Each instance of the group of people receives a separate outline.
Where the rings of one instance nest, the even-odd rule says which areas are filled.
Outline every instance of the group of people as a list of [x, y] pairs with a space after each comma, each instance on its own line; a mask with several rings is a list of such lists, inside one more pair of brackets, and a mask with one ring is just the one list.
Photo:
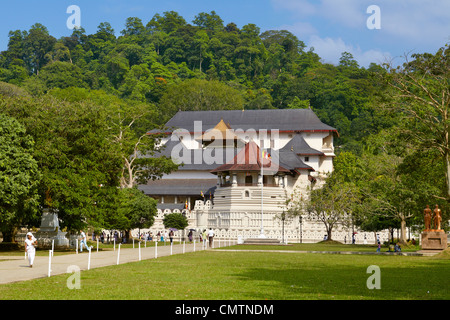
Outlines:
[[[36, 251], [38, 244], [37, 240], [31, 232], [26, 233], [25, 245], [25, 249], [28, 259], [29, 263], [29, 267], [32, 268], [34, 263]], [[83, 247], [85, 247], [89, 252], [92, 248], [92, 246], [90, 247], [87, 246], [87, 237], [83, 230], [80, 230], [81, 241], [80, 242], [80, 252], [83, 252]]]
[[[25, 250], [27, 254], [29, 263], [29, 267], [32, 268], [34, 262], [36, 250], [38, 244], [37, 240], [31, 232], [26, 233], [25, 246]], [[203, 233], [199, 234], [199, 238], [200, 242], [205, 241], [208, 239], [209, 243], [209, 247], [212, 247], [215, 234], [211, 227], [208, 232], [204, 228]], [[80, 252], [83, 252], [83, 248], [86, 248], [89, 252], [93, 247], [87, 245], [87, 237], [86, 233], [82, 230], [80, 230]], [[172, 229], [170, 232], [165, 231], [164, 233], [158, 232], [156, 236], [158, 240], [159, 238], [162, 242], [169, 237], [171, 244], [173, 241], [174, 233]], [[146, 239], [152, 242], [153, 238], [152, 232], [144, 234], [139, 235], [140, 240], [144, 240]], [[193, 240], [193, 233], [191, 229], [188, 234], [188, 238], [191, 243]], [[101, 232], [100, 238], [103, 244], [105, 238], [105, 233]], [[115, 240], [118, 241], [118, 235], [117, 230], [113, 235]], [[106, 238], [109, 244], [110, 239], [110, 235], [107, 233]]]
[[[202, 232], [198, 234], [199, 240], [201, 242], [206, 241], [208, 238], [209, 244], [211, 248], [214, 236], [214, 232], [211, 227], [208, 232], [205, 228]], [[165, 242], [168, 237], [170, 241], [170, 243], [173, 243], [174, 236], [174, 232], [171, 228], [168, 233], [167, 231], [162, 232], [158, 232], [156, 235], [156, 239], [158, 239], [162, 242]], [[151, 232], [147, 233], [145, 233], [138, 235], [138, 238], [142, 240], [142, 241], [146, 240], [151, 241], [153, 240], [153, 236]], [[189, 242], [193, 242], [194, 238], [194, 233], [192, 229], [190, 229], [187, 236]]]

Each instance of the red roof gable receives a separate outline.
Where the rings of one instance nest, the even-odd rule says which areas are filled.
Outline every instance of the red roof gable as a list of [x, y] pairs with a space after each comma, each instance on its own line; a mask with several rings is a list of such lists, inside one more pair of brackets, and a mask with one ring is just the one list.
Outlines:
[[263, 171], [269, 171], [273, 173], [280, 172], [290, 172], [289, 170], [282, 167], [275, 163], [271, 160], [267, 159], [262, 159], [262, 153], [258, 145], [253, 141], [248, 142], [244, 148], [235, 156], [233, 160], [227, 163], [222, 165], [215, 169], [210, 172], [215, 173], [227, 171], [261, 171], [261, 160], [263, 165]]

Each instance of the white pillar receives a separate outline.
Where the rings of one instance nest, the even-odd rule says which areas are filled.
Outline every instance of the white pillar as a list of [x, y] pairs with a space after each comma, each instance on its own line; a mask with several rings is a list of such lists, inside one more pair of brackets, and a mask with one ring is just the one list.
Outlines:
[[263, 176], [260, 174], [258, 174], [258, 179], [257, 186], [261, 186], [263, 182]]
[[49, 258], [48, 273], [48, 277], [52, 276], [51, 275], [51, 262], [53, 253], [52, 250], [49, 250]]
[[238, 174], [234, 173], [232, 175], [232, 187], [236, 187], [237, 185], [237, 175]]
[[91, 255], [91, 250], [89, 250], [88, 255], [88, 270], [90, 270]]
[[119, 264], [120, 258], [120, 253], [121, 243], [119, 243], [118, 247], [117, 262], [117, 266]]

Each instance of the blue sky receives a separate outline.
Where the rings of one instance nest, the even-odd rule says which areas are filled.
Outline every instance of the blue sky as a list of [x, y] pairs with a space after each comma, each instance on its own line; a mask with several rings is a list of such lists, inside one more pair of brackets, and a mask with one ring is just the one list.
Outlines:
[[[119, 36], [127, 17], [140, 17], [145, 25], [157, 13], [162, 14], [166, 11], [176, 11], [190, 24], [197, 13], [214, 11], [227, 23], [234, 22], [240, 27], [249, 23], [255, 23], [262, 31], [287, 29], [292, 32], [309, 47], [313, 47], [325, 62], [338, 63], [341, 53], [345, 51], [351, 52], [361, 66], [367, 66], [372, 62], [378, 63], [391, 61], [395, 64], [403, 62], [405, 56], [413, 53], [434, 52], [439, 48], [450, 42], [450, 0], [239, 0], [218, 1], [214, 0], [68, 0], [23, 0], [19, 1], [2, 1], [0, 16], [0, 51], [7, 49], [9, 30], [27, 30], [36, 22], [43, 23], [49, 30], [50, 34], [58, 38], [70, 35], [72, 31], [67, 28], [66, 22], [70, 15], [65, 12], [70, 5], [78, 5], [81, 10], [81, 23], [88, 34], [95, 33], [99, 24], [106, 21], [110, 23]], [[370, 5], [376, 5], [380, 10], [380, 29], [369, 29], [366, 22], [374, 12], [366, 13]]]

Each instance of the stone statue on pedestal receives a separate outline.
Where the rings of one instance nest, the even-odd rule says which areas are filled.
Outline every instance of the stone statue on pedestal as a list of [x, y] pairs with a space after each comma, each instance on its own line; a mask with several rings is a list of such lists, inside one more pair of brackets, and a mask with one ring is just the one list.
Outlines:
[[426, 208], [424, 210], [424, 215], [425, 227], [425, 231], [429, 231], [431, 228], [431, 223], [432, 211], [429, 207], [429, 205], [426, 205]]
[[[425, 230], [421, 233], [421, 244], [422, 250], [443, 250], [447, 248], [447, 236], [445, 232], [441, 228], [441, 219], [442, 221], [441, 211], [437, 204], [434, 209], [432, 213], [428, 205], [424, 210]], [[434, 225], [434, 228], [431, 227], [432, 221]]]
[[438, 206], [437, 203], [434, 210], [434, 226], [435, 230], [441, 230], [441, 222], [442, 218], [441, 215], [441, 211]]

